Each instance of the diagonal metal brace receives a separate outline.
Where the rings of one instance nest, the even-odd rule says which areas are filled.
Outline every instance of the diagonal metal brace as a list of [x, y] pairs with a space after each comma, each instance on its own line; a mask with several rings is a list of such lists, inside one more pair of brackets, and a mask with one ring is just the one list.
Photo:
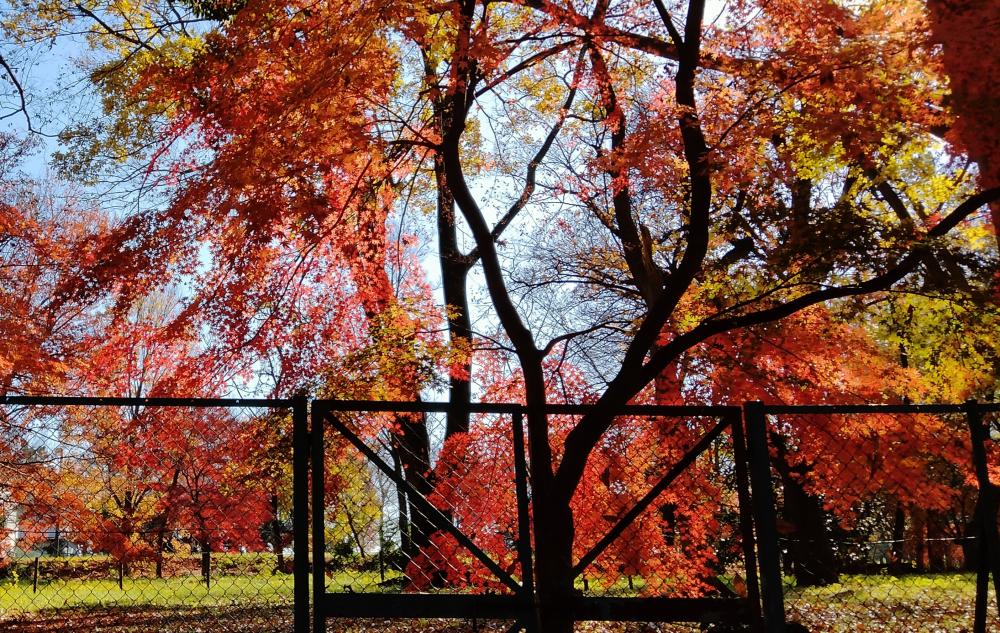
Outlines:
[[435, 527], [449, 533], [492, 572], [497, 578], [515, 592], [522, 592], [522, 586], [491, 558], [478, 547], [468, 536], [461, 532], [443, 512], [432, 504], [419, 492], [390, 466], [335, 415], [326, 411], [326, 417], [341, 434], [398, 486], [402, 487], [408, 495]]
[[588, 551], [572, 569], [572, 573], [574, 578], [580, 575], [611, 543], [615, 541], [634, 520], [651, 505], [653, 501], [705, 451], [721, 434], [731, 424], [731, 420], [723, 420], [714, 427], [677, 462], [670, 469], [614, 526], [603, 538]]

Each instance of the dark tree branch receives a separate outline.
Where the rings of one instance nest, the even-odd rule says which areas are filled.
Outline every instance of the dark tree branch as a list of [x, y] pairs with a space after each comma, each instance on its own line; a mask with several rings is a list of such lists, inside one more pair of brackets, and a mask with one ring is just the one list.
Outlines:
[[560, 490], [572, 489], [579, 480], [590, 449], [612, 423], [615, 411], [625, 404], [684, 352], [716, 335], [730, 331], [776, 321], [809, 307], [827, 301], [888, 290], [915, 270], [923, 257], [933, 250], [927, 241], [943, 237], [978, 209], [1000, 199], [1000, 186], [973, 195], [958, 206], [927, 233], [926, 239], [918, 243], [891, 268], [865, 281], [850, 285], [822, 288], [775, 306], [742, 315], [721, 319], [708, 320], [657, 349], [641, 367], [624, 367], [595, 405], [593, 412], [585, 416], [567, 436], [565, 456], [556, 476]]
[[19, 107], [15, 110], [0, 116], [0, 121], [19, 114], [23, 114], [27, 129], [31, 132], [37, 132], [33, 128], [32, 122], [28, 111], [26, 93], [15, 72], [4, 56], [0, 53], [0, 65], [5, 71], [9, 80], [16, 90], [19, 100]]
[[475, 96], [478, 97], [488, 92], [498, 85], [508, 80], [518, 73], [534, 66], [549, 58], [562, 52], [579, 43], [574, 40], [570, 40], [537, 52], [531, 55], [502, 73], [495, 78], [489, 81], [481, 88], [476, 91]]
[[[675, 98], [682, 111], [679, 124], [689, 176], [690, 197], [687, 247], [678, 266], [665, 280], [663, 291], [653, 303], [625, 353], [620, 371], [599, 401], [623, 404], [644, 386], [654, 379], [656, 374], [648, 376], [643, 363], [651, 349], [658, 347], [657, 355], [662, 355], [665, 350], [675, 350], [672, 343], [659, 348], [659, 341], [665, 324], [701, 269], [708, 250], [712, 194], [707, 143], [699, 121], [694, 81], [700, 62], [700, 50], [704, 0], [692, 0], [689, 4], [684, 33], [685, 41], [680, 53], [675, 81]], [[597, 406], [594, 414], [586, 416], [566, 437], [564, 456], [556, 474], [556, 487], [568, 502], [582, 476], [588, 456], [612, 420], [605, 407]], [[682, 349], [673, 352], [671, 359], [682, 353]]]
[[[525, 183], [518, 198], [508, 209], [491, 231], [492, 240], [495, 244], [509, 225], [524, 208], [530, 200], [536, 188], [536, 182], [537, 170], [547, 155], [559, 134], [573, 105], [578, 91], [576, 77], [580, 71], [585, 53], [588, 47], [585, 45], [580, 52], [570, 89], [561, 109], [560, 115], [541, 145], [528, 164], [525, 177]], [[467, 263], [471, 265], [479, 259], [479, 249], [477, 245], [466, 256]]]
[[129, 36], [122, 29], [116, 29], [106, 22], [99, 16], [89, 9], [78, 3], [73, 5], [81, 14], [92, 19], [111, 36], [118, 38], [151, 52], [157, 52], [148, 43], [136, 37]]

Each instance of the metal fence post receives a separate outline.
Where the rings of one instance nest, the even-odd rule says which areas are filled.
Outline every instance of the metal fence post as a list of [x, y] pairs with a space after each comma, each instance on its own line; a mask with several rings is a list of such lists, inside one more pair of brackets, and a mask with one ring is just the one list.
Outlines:
[[752, 504], [751, 500], [747, 450], [743, 416], [736, 412], [729, 417], [734, 454], [734, 467], [736, 479], [739, 508], [740, 531], [745, 562], [747, 593], [747, 598], [750, 603], [750, 614], [753, 621], [752, 626], [754, 631], [763, 631], [763, 617], [761, 611], [761, 598], [756, 553]]
[[767, 435], [764, 404], [758, 401], [745, 403], [743, 409], [748, 439], [753, 514], [757, 537], [757, 547], [765, 630], [771, 633], [785, 633], [785, 618], [776, 516]]
[[978, 573], [974, 622], [974, 630], [978, 633], [985, 632], [988, 607], [989, 579], [992, 571], [995, 599], [1000, 613], [1000, 543], [998, 537], [996, 522], [996, 508], [993, 488], [989, 478], [988, 465], [985, 445], [990, 437], [983, 422], [981, 411], [976, 400], [970, 400], [965, 403], [967, 420], [970, 431], [973, 459], [979, 490], [979, 509], [981, 518], [980, 535], [980, 557]]
[[313, 400], [311, 416], [312, 508], [312, 537], [313, 633], [326, 633], [326, 621], [324, 606], [326, 592], [325, 577], [325, 461], [324, 432], [326, 408]]
[[523, 624], [524, 630], [533, 633], [539, 630], [538, 627], [533, 574], [533, 559], [531, 537], [530, 500], [528, 486], [528, 474], [524, 436], [523, 412], [517, 411], [512, 416], [513, 450], [517, 502], [518, 532], [517, 548], [521, 572], [521, 581], [523, 598], [526, 606]]
[[308, 420], [308, 401], [305, 396], [297, 396], [294, 400], [292, 416], [293, 422], [293, 532], [294, 567], [293, 572], [294, 633], [309, 633], [310, 626], [309, 617], [309, 518], [308, 505], [309, 501], [308, 478], [309, 439]]

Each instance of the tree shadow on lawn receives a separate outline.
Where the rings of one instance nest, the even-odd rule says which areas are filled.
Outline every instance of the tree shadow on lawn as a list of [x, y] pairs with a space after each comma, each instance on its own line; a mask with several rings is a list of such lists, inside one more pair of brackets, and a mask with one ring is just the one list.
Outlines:
[[287, 606], [263, 607], [224, 607], [215, 606], [202, 608], [126, 607], [54, 609], [0, 618], [0, 627], [6, 633], [72, 633], [93, 631], [105, 633], [231, 633], [253, 632], [268, 633], [287, 633], [292, 628], [292, 608]]
[[[0, 617], [0, 628], [5, 633], [80, 633], [85, 632], [120, 633], [289, 633], [292, 629], [292, 607], [216, 607], [198, 608], [165, 608], [131, 607], [56, 609], [15, 616]], [[443, 620], [343, 620], [331, 619], [327, 630], [333, 633], [405, 633], [417, 631], [421, 633], [504, 633], [512, 622]], [[698, 631], [697, 626], [665, 629], [636, 624], [588, 622], [578, 624], [575, 628], [580, 633], [646, 633], [650, 631]]]

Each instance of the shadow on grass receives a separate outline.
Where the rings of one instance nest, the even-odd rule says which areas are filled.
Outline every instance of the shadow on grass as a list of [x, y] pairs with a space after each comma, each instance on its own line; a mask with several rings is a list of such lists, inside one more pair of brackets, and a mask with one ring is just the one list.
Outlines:
[[105, 633], [205, 633], [238, 632], [286, 633], [292, 629], [292, 608], [287, 606], [265, 607], [228, 607], [214, 606], [201, 608], [129, 607], [54, 609], [0, 618], [0, 627], [6, 633], [59, 633], [99, 631]]
[[[0, 629], [5, 633], [78, 633], [89, 632], [112, 633], [289, 633], [292, 629], [292, 611], [290, 607], [216, 607], [199, 608], [161, 608], [139, 607], [88, 608], [49, 610], [20, 615], [17, 619], [0, 619]], [[332, 633], [503, 633], [509, 630], [512, 622], [456, 620], [344, 620], [330, 619], [327, 630]], [[635, 624], [590, 622], [577, 624], [577, 633], [647, 633], [651, 631], [664, 631], [690, 633], [698, 631], [698, 627], [656, 628]]]

